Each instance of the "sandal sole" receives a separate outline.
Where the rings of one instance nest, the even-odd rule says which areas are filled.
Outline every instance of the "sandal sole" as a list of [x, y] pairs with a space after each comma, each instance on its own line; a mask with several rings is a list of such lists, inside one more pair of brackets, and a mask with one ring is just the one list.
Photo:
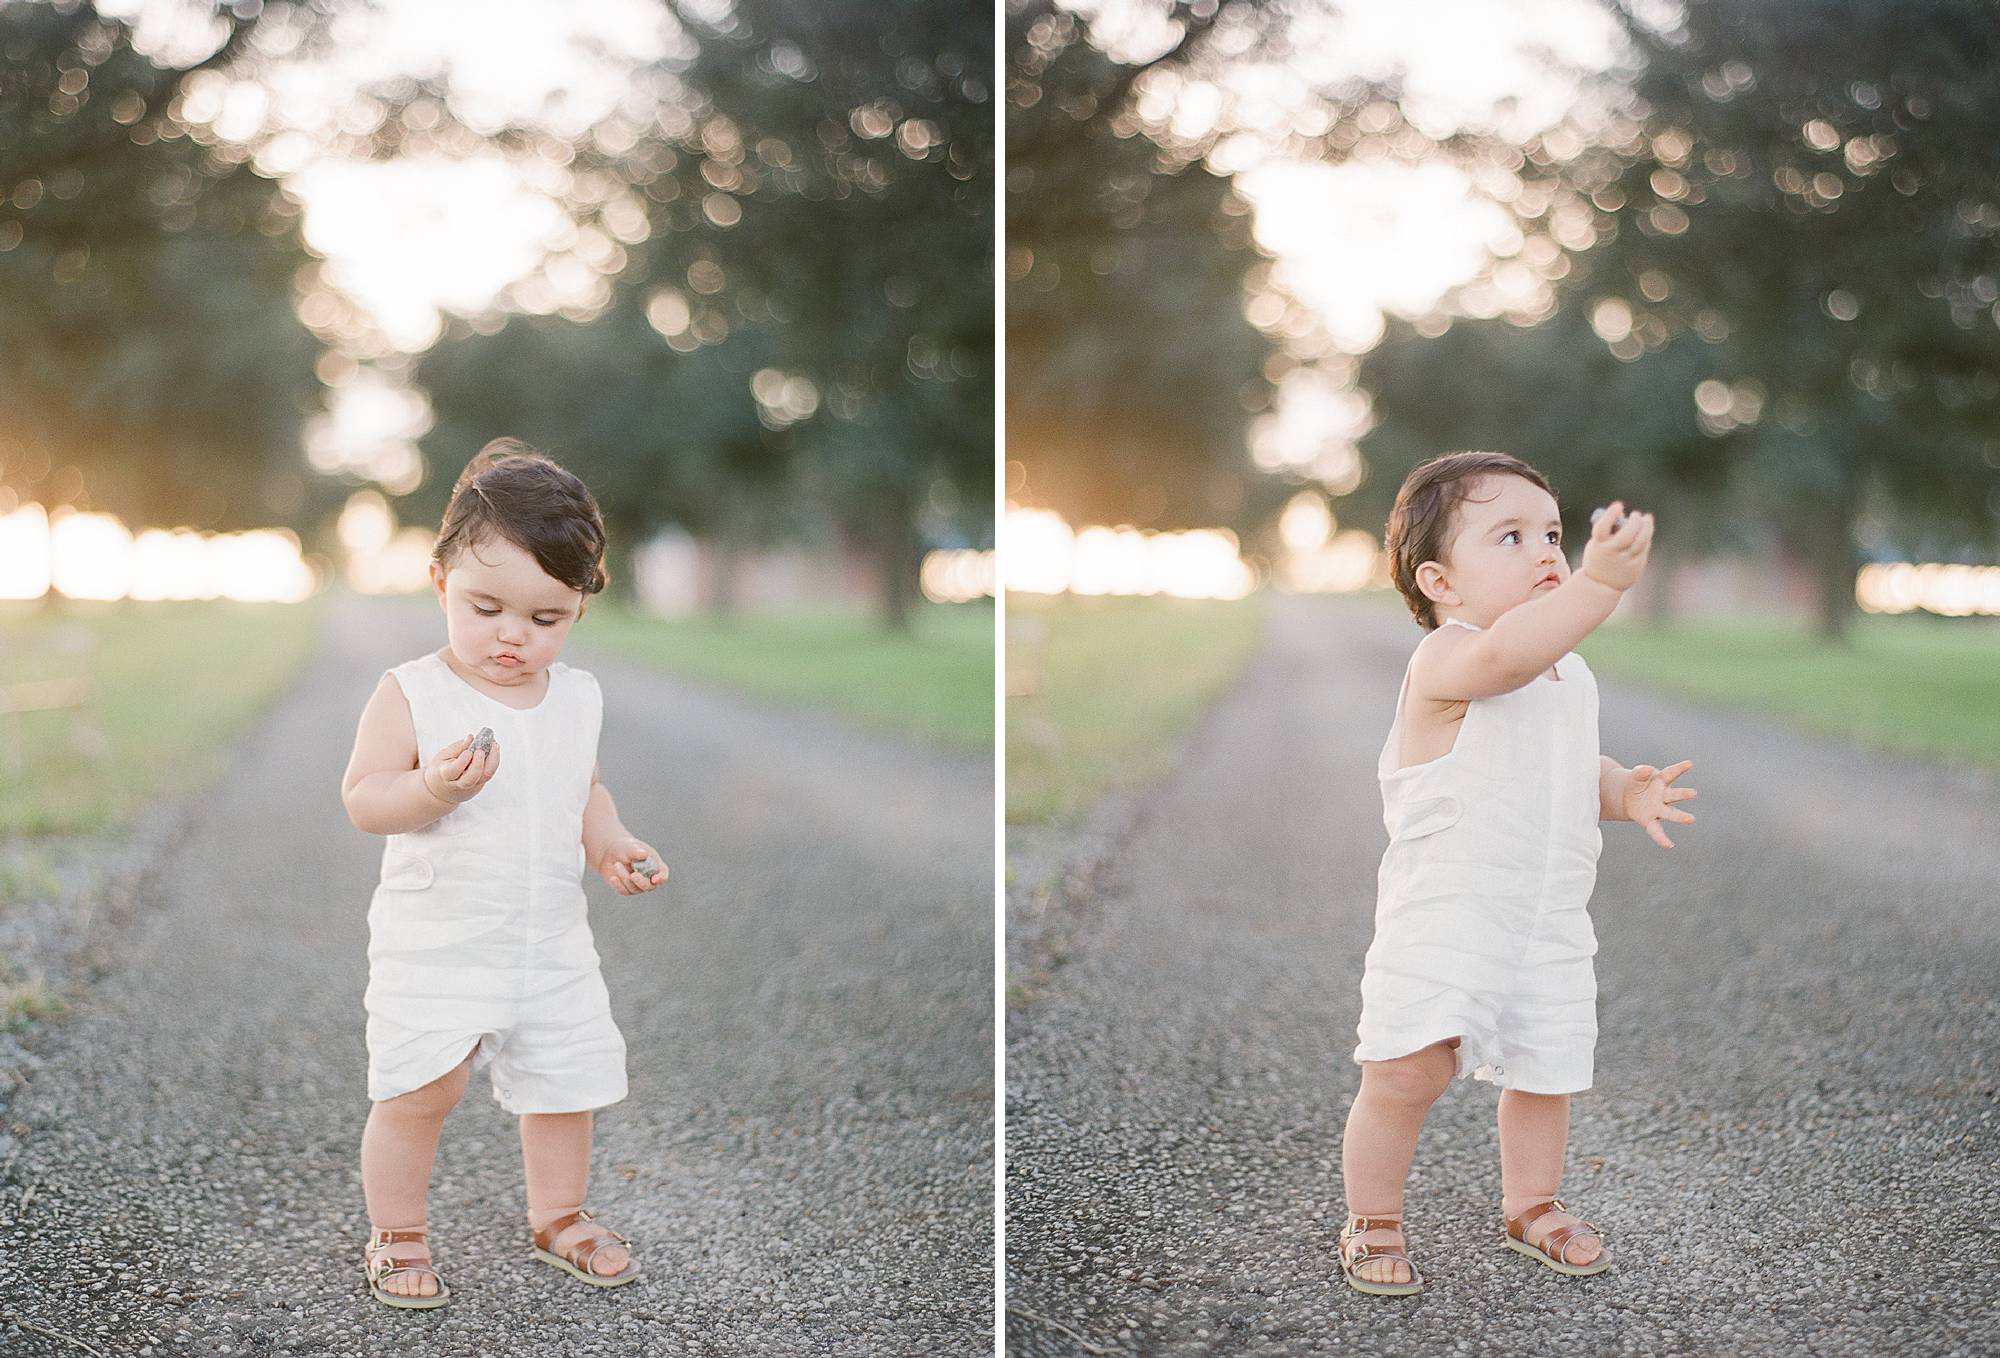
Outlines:
[[1602, 1254], [1588, 1265], [1569, 1265], [1558, 1261], [1539, 1248], [1508, 1236], [1504, 1241], [1508, 1247], [1541, 1263], [1545, 1266], [1566, 1276], [1583, 1277], [1596, 1275], [1609, 1269], [1614, 1261], [1608, 1254]]
[[579, 1269], [568, 1261], [555, 1254], [537, 1247], [533, 1251], [534, 1257], [573, 1276], [586, 1283], [598, 1287], [613, 1287], [620, 1286], [635, 1280], [641, 1275], [642, 1269], [635, 1259], [624, 1273], [613, 1275], [595, 1275]]
[[1343, 1269], [1343, 1277], [1351, 1288], [1368, 1295], [1389, 1296], [1402, 1296], [1413, 1295], [1422, 1291], [1425, 1285], [1421, 1278], [1409, 1283], [1375, 1283], [1362, 1279]]
[[[371, 1280], [368, 1284], [371, 1296], [378, 1302], [395, 1309], [436, 1309], [446, 1305], [450, 1297], [449, 1289], [440, 1285], [440, 1292], [431, 1296], [414, 1296], [391, 1293], [382, 1290]], [[364, 1276], [368, 1268], [364, 1263]]]

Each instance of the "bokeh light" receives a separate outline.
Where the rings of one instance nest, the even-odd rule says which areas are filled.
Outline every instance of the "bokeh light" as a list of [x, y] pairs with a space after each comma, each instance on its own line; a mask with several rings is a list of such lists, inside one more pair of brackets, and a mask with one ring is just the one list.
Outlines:
[[37, 599], [51, 591], [70, 599], [108, 601], [127, 599], [147, 601], [228, 599], [244, 602], [298, 602], [312, 596], [322, 581], [302, 552], [298, 537], [288, 529], [262, 529], [220, 534], [147, 528], [136, 535], [115, 516], [30, 503], [0, 518], [0, 599]]
[[1095, 595], [1158, 595], [1194, 599], [1243, 599], [1257, 584], [1254, 570], [1241, 557], [1236, 535], [1225, 528], [1156, 533], [1125, 527], [1087, 526], [1077, 531], [1055, 513], [1008, 505], [1004, 529], [1006, 589], [1023, 593]]

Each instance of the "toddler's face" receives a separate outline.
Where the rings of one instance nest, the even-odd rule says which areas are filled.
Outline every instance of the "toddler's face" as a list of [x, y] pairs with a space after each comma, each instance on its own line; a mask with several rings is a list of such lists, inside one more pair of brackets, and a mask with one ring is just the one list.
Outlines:
[[572, 624], [581, 616], [586, 596], [545, 573], [531, 554], [505, 538], [498, 537], [460, 551], [447, 573], [433, 561], [430, 574], [447, 622], [448, 642], [453, 656], [468, 669], [495, 684], [509, 686], [529, 683], [558, 658]]
[[1521, 477], [1501, 474], [1482, 477], [1456, 510], [1444, 561], [1421, 566], [1418, 579], [1434, 579], [1444, 587], [1433, 592], [1441, 616], [1449, 614], [1484, 628], [1508, 610], [1553, 588], [1570, 577], [1570, 567], [1562, 551], [1559, 506], [1548, 492]]

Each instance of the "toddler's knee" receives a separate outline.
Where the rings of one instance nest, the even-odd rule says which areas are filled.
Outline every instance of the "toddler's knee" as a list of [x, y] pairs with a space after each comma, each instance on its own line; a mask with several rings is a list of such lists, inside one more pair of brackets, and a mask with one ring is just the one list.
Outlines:
[[443, 1119], [461, 1099], [469, 1083], [471, 1061], [469, 1056], [466, 1061], [438, 1079], [389, 1101], [398, 1114], [414, 1118]]
[[1363, 1082], [1377, 1096], [1409, 1104], [1429, 1105], [1444, 1093], [1456, 1072], [1457, 1058], [1453, 1044], [1437, 1043], [1393, 1060], [1363, 1063]]

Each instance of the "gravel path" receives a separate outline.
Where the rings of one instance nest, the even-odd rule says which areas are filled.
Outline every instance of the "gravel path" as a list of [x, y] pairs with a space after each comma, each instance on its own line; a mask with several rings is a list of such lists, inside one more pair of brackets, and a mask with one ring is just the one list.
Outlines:
[[1405, 1199], [1411, 1254], [1431, 1284], [1418, 1298], [1369, 1298], [1343, 1285], [1331, 1245], [1345, 1212], [1337, 1148], [1360, 1071], [1351, 1059], [1383, 832], [1374, 768], [1416, 627], [1329, 600], [1285, 599], [1273, 610], [1266, 648], [1196, 735], [1181, 769], [1143, 803], [1048, 988], [1008, 1014], [1008, 1329], [1011, 1354], [1662, 1354], [1963, 1355], [2000, 1353], [2000, 1127], [1994, 1066], [2000, 1035], [2000, 793], [1992, 779], [1891, 760], [1601, 680], [1603, 747], [1625, 764], [1693, 759], [1699, 824], [1671, 828], [1671, 853], [1630, 825], [1609, 825], [1596, 895], [1600, 1029], [1594, 1089], [1574, 1097], [1564, 1200], [1603, 1229], [1618, 1265], [1592, 1280], [1565, 1279], [1502, 1247], [1494, 1088], [1461, 1080], [1430, 1111]]
[[454, 1301], [443, 1312], [392, 1312], [367, 1299], [358, 1259], [367, 1228], [356, 1160], [365, 1114], [365, 913], [382, 843], [348, 824], [337, 795], [358, 712], [382, 669], [440, 644], [434, 612], [348, 598], [334, 608], [324, 656], [245, 741], [235, 768], [155, 882], [149, 916], [116, 940], [116, 967], [80, 1014], [38, 1044], [45, 1065], [12, 1104], [0, 1150], [0, 1352], [13, 1355], [137, 1354], [984, 1354], [992, 1349], [992, 779], [990, 763], [682, 684], [587, 651], [587, 622], [568, 658], [598, 673], [608, 700], [600, 763], [628, 824], [664, 848], [674, 876], [660, 894], [626, 899], [589, 876], [593, 921], [616, 1014], [630, 1044], [631, 1097], [599, 1115], [591, 1202], [606, 1223], [634, 1237], [649, 1278], [618, 1291], [591, 1291], [530, 1258], [514, 1124], [492, 1100], [483, 1072], [446, 1125], [433, 1184], [430, 1228]]

